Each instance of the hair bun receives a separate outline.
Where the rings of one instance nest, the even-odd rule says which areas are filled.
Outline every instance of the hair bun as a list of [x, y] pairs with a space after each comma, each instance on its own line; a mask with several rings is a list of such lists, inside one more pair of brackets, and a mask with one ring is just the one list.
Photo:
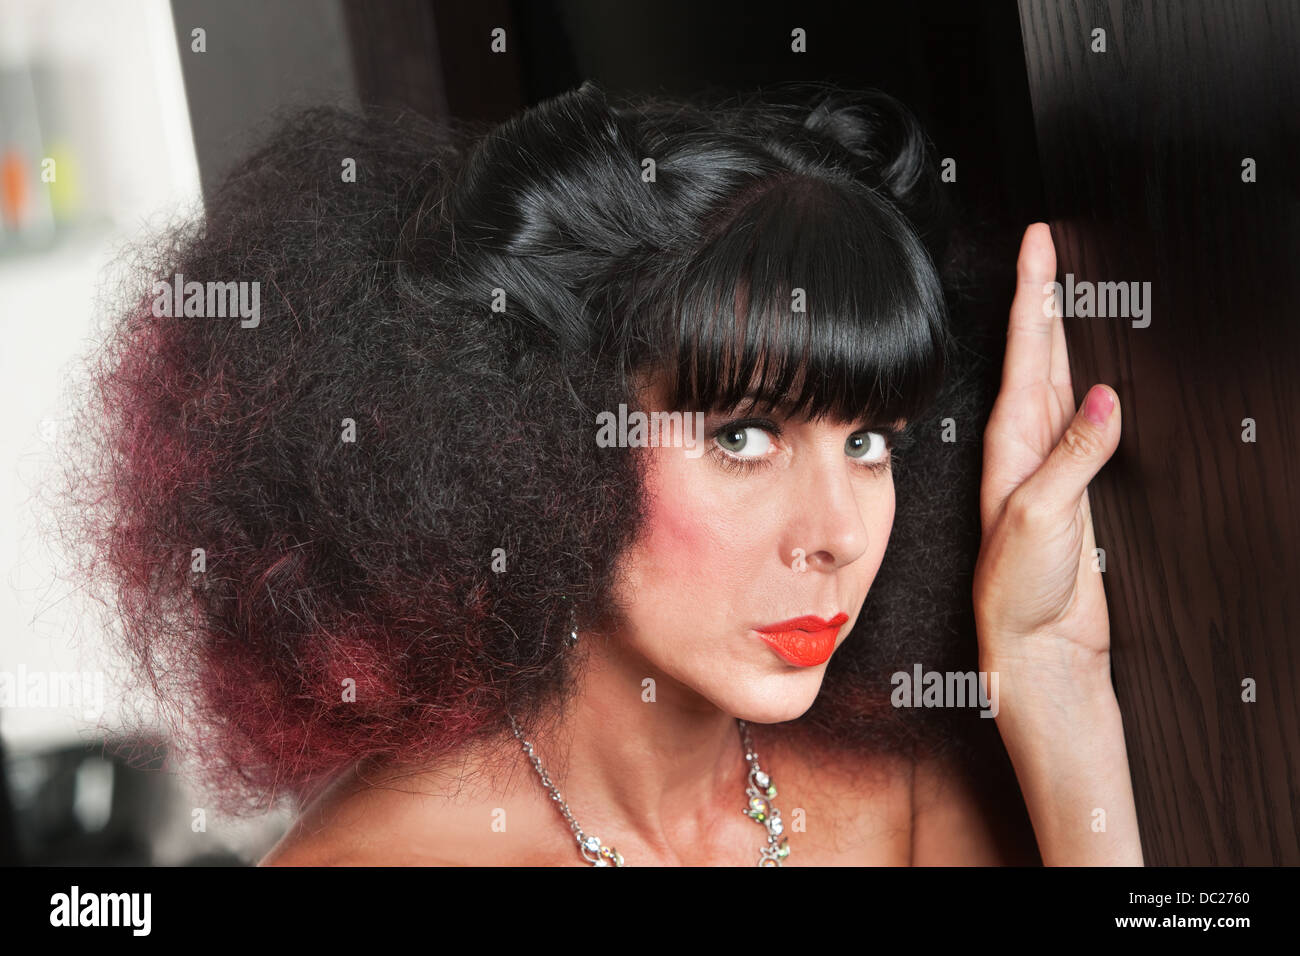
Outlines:
[[881, 190], [907, 215], [923, 236], [940, 231], [947, 205], [938, 178], [934, 173], [930, 145], [918, 121], [900, 101], [880, 90], [847, 91], [829, 84], [799, 84], [801, 89], [811, 85], [818, 93], [815, 104], [803, 117], [802, 128], [823, 144], [833, 144], [836, 164], [851, 170], [855, 178], [874, 189]]

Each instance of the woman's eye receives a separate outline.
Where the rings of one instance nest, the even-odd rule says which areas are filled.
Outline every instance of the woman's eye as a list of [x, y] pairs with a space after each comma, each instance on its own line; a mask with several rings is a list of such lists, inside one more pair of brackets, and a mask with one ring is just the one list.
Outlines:
[[883, 462], [888, 452], [888, 443], [884, 435], [878, 432], [865, 431], [856, 433], [847, 439], [845, 449], [847, 454], [866, 463], [876, 463]]
[[[773, 452], [782, 432], [779, 426], [767, 420], [739, 420], [724, 425], [712, 432], [711, 456], [722, 466], [730, 470], [750, 472], [773, 464]], [[891, 469], [892, 433], [863, 430], [850, 435], [846, 440], [845, 453], [857, 461], [858, 465], [875, 474], [885, 474]]]
[[727, 426], [717, 433], [715, 439], [722, 448], [734, 455], [749, 458], [760, 458], [767, 454], [772, 446], [771, 437], [764, 428], [756, 426]]

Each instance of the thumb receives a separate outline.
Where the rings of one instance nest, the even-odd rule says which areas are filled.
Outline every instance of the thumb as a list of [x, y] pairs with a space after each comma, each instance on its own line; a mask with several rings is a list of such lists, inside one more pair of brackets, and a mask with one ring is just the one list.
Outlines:
[[1074, 512], [1088, 485], [1117, 449], [1121, 429], [1117, 395], [1109, 386], [1097, 385], [1090, 389], [1060, 440], [1041, 466], [1021, 487], [1025, 497], [1050, 509], [1058, 509], [1064, 514]]

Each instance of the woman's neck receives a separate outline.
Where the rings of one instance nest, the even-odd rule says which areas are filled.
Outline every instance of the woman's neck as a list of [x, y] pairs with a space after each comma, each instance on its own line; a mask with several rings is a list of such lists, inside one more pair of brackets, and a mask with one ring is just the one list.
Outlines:
[[532, 737], [526, 727], [521, 730], [582, 828], [616, 843], [614, 834], [630, 835], [670, 859], [715, 830], [720, 818], [739, 818], [748, 771], [737, 720], [663, 672], [657, 670], [618, 639], [587, 633], [580, 689], [553, 731]]
[[[577, 690], [563, 715], [520, 729], [583, 831], [618, 849], [634, 865], [691, 863], [753, 842], [759, 831], [742, 814], [748, 770], [737, 720], [624, 648], [622, 642], [584, 631]], [[338, 786], [330, 803], [350, 807], [346, 818], [376, 830], [375, 845], [405, 846], [412, 856], [425, 841], [454, 856], [475, 857], [478, 847], [510, 847], [520, 855], [534, 846], [549, 846], [564, 856], [566, 839], [578, 859], [572, 835], [518, 740], [507, 727], [503, 737], [473, 745], [425, 767], [399, 769], [362, 765]], [[493, 834], [490, 815], [500, 811], [509, 839]]]

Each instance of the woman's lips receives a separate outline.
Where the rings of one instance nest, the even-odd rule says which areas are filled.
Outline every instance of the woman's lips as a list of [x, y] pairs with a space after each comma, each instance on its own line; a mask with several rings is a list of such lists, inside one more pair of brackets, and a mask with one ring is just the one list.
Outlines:
[[828, 660], [834, 649], [839, 629], [848, 619], [848, 615], [841, 611], [828, 621], [813, 615], [808, 615], [760, 628], [755, 629], [761, 638], [780, 656], [790, 664], [806, 667], [819, 665]]

